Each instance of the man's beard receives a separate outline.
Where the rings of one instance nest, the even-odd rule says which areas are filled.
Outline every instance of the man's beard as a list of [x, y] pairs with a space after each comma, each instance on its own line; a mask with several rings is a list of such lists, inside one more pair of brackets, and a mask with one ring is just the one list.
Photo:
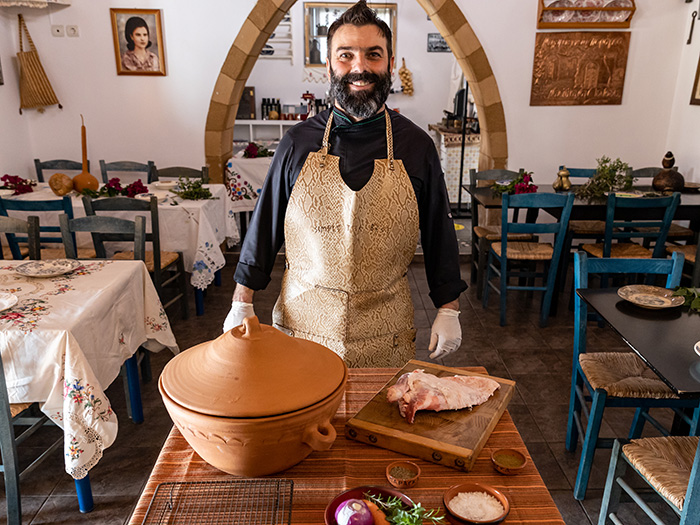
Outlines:
[[[377, 113], [387, 99], [391, 88], [391, 76], [389, 72], [378, 74], [366, 71], [361, 73], [349, 73], [341, 77], [335, 75], [331, 66], [330, 70], [331, 76], [330, 97], [337, 102], [340, 107], [353, 117], [363, 120]], [[350, 84], [356, 81], [366, 81], [374, 84], [373, 89], [355, 91], [350, 89]]]

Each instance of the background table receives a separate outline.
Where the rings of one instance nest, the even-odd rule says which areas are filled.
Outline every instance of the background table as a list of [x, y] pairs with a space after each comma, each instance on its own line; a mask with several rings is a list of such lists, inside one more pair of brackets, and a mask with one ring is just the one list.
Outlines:
[[229, 194], [232, 204], [232, 209], [236, 212], [243, 212], [252, 211], [254, 208], [268, 172], [272, 157], [261, 157], [252, 159], [233, 157], [228, 161], [225, 174], [225, 182], [229, 189]]
[[[230, 243], [238, 242], [240, 238], [235, 216], [234, 204], [228, 196], [226, 188], [223, 184], [209, 184], [203, 186], [210, 189], [214, 198], [202, 200], [183, 200], [172, 194], [158, 207], [159, 215], [161, 250], [165, 251], [182, 252], [186, 271], [191, 273], [191, 283], [195, 288], [204, 289], [213, 282], [216, 271], [224, 267], [226, 261], [220, 246], [226, 239]], [[8, 198], [22, 200], [49, 200], [58, 198], [50, 189], [47, 184], [39, 184], [33, 193]], [[58, 214], [49, 212], [24, 212], [10, 211], [9, 215], [23, 218], [29, 215], [39, 215], [41, 226], [58, 226]], [[73, 192], [72, 199], [74, 217], [81, 217], [85, 215], [81, 197]], [[78, 234], [78, 243], [80, 247], [92, 246], [90, 234]], [[133, 219], [137, 212], [110, 212], [113, 216]], [[147, 231], [150, 231], [150, 216], [143, 214], [147, 220]], [[154, 191], [163, 191], [151, 186]]]
[[[293, 479], [294, 484], [292, 524], [322, 524], [325, 507], [335, 495], [347, 489], [365, 485], [389, 486], [385, 476], [385, 468], [391, 461], [407, 457], [400, 454], [347, 439], [343, 434], [345, 422], [362, 408], [396, 373], [396, 369], [351, 369], [346, 391], [333, 423], [339, 435], [330, 450], [313, 453], [299, 464], [285, 471], [269, 477]], [[422, 468], [422, 476], [414, 487], [403, 491], [412, 499], [429, 508], [442, 507], [442, 496], [446, 489], [453, 485], [467, 481], [475, 481], [485, 483], [503, 491], [510, 500], [511, 508], [506, 524], [536, 523], [540, 525], [564, 523], [518, 432], [506, 410], [478, 458], [472, 471], [468, 473], [421, 460], [415, 460]], [[141, 525], [157, 485], [163, 482], [218, 480], [232, 479], [233, 477], [208, 465], [192, 450], [177, 429], [173, 428], [162, 450], [130, 521], [130, 525]], [[519, 449], [529, 458], [523, 473], [515, 476], [504, 476], [493, 470], [489, 456], [494, 449], [507, 447]], [[467, 369], [484, 373], [484, 368]]]
[[694, 351], [694, 344], [700, 340], [700, 314], [692, 313], [685, 307], [651, 310], [630, 303], [617, 295], [617, 289], [580, 289], [576, 292], [589, 305], [616, 331], [637, 355], [678, 395], [700, 396], [700, 357]]
[[118, 377], [122, 363], [131, 357], [141, 344], [153, 352], [168, 347], [174, 352], [178, 351], [173, 333], [144, 263], [140, 261], [83, 261], [83, 265], [70, 274], [52, 278], [26, 278], [13, 271], [23, 261], [1, 261], [0, 266], [0, 292], [14, 293], [20, 299], [15, 306], [0, 313], [0, 348], [11, 403], [40, 402], [42, 411], [64, 430], [65, 469], [75, 479], [82, 479], [102, 456], [102, 451], [112, 444], [117, 434], [117, 419], [103, 391]]

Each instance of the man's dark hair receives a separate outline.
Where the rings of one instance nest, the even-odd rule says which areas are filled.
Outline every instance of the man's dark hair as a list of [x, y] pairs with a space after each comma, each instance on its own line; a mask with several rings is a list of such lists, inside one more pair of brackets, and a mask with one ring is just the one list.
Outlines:
[[135, 47], [132, 37], [133, 32], [140, 27], [145, 27], [149, 35], [149, 41], [146, 47], [147, 48], [153, 44], [150, 40], [150, 31], [146, 22], [143, 18], [135, 16], [128, 19], [126, 23], [125, 30], [125, 38], [127, 42], [127, 46], [128, 50], [133, 51]]
[[388, 60], [393, 56], [392, 41], [392, 33], [390, 27], [382, 20], [377, 15], [375, 11], [368, 6], [365, 0], [360, 0], [346, 11], [337, 19], [331, 25], [328, 31], [327, 38], [327, 55], [329, 60], [331, 59], [332, 39], [336, 31], [343, 25], [349, 24], [356, 26], [375, 25], [386, 40], [387, 44]]

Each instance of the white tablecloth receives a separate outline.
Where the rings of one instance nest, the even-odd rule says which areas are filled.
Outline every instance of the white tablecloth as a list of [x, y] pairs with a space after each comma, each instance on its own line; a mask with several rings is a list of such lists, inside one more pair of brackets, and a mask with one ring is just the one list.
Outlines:
[[[172, 196], [159, 205], [159, 215], [161, 250], [167, 251], [182, 252], [186, 271], [191, 272], [191, 283], [195, 288], [204, 289], [214, 280], [214, 273], [225, 266], [225, 258], [220, 246], [227, 239], [232, 243], [238, 242], [240, 238], [235, 216], [235, 202], [227, 196], [227, 188], [222, 184], [210, 184], [204, 186], [210, 189], [214, 198], [205, 200], [185, 200]], [[58, 226], [58, 212], [24, 212], [8, 211], [11, 216], [25, 217], [29, 215], [38, 215], [42, 226]], [[26, 200], [41, 200], [58, 199], [46, 184], [39, 184], [33, 193], [8, 198]], [[74, 216], [81, 217], [85, 215], [81, 197], [73, 192], [72, 197]], [[93, 245], [88, 233], [78, 236], [78, 244], [82, 247]], [[137, 212], [116, 212], [111, 215], [127, 218], [133, 218]], [[147, 230], [150, 231], [150, 217], [147, 215]]]
[[251, 211], [253, 210], [257, 201], [264, 182], [268, 172], [272, 157], [262, 157], [250, 159], [233, 157], [228, 161], [225, 176], [225, 181], [234, 212]]
[[118, 377], [122, 363], [132, 356], [142, 344], [153, 352], [167, 347], [178, 353], [175, 338], [144, 263], [140, 261], [87, 261], [71, 274], [52, 278], [26, 278], [13, 271], [23, 261], [1, 261], [0, 266], [0, 292], [14, 293], [20, 299], [16, 305], [0, 313], [0, 348], [11, 403], [40, 402], [42, 411], [64, 430], [65, 469], [75, 479], [82, 479], [102, 456], [103, 450], [112, 444], [117, 434], [117, 419], [103, 391]]

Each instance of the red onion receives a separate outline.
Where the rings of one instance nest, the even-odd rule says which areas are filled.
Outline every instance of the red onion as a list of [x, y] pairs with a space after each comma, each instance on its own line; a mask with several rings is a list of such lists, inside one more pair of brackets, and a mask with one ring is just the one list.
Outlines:
[[365, 502], [359, 499], [348, 499], [339, 505], [335, 513], [335, 518], [338, 525], [373, 525], [374, 521], [371, 513]]

